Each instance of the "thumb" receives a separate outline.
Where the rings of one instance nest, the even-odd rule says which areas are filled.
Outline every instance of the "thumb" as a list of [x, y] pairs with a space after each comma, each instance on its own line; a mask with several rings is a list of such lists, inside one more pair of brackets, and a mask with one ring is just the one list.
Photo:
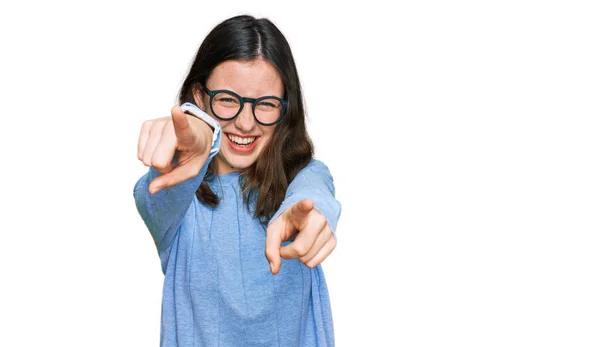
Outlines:
[[194, 143], [195, 135], [191, 127], [187, 115], [183, 111], [180, 106], [177, 105], [172, 108], [171, 112], [175, 133], [177, 140], [177, 145], [191, 145]]
[[277, 274], [280, 270], [281, 262], [280, 248], [282, 240], [282, 232], [281, 219], [277, 218], [267, 229], [266, 236], [265, 255], [270, 264], [270, 268], [273, 275]]

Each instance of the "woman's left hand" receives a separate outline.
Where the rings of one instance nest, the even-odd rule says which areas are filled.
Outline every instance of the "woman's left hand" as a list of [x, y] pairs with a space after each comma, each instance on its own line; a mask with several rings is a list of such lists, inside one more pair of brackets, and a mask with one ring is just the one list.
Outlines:
[[[276, 275], [279, 272], [281, 264], [281, 256], [285, 259], [298, 259], [308, 267], [313, 268], [325, 260], [331, 253], [336, 245], [336, 239], [323, 214], [316, 210], [312, 200], [305, 199], [292, 206], [286, 210], [276, 219], [271, 223], [267, 229], [266, 236], [266, 244], [265, 255], [270, 264], [271, 272]], [[294, 241], [284, 247], [280, 247], [282, 242], [288, 240], [296, 234]]]

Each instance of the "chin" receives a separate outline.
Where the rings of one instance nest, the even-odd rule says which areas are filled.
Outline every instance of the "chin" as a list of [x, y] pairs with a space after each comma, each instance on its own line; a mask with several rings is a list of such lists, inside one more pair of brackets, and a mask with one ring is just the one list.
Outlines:
[[249, 167], [255, 163], [257, 158], [251, 157], [253, 158], [239, 158], [241, 157], [234, 158], [228, 157], [224, 157], [225, 161], [225, 163], [234, 170], [238, 171], [243, 170]]

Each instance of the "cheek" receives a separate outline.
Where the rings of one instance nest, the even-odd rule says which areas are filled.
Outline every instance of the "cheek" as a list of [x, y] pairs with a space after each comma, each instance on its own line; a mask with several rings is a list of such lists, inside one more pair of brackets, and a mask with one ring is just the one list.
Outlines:
[[272, 138], [277, 128], [277, 124], [276, 126], [271, 126], [267, 127], [265, 126], [261, 126], [262, 132], [263, 132], [263, 136], [270, 138]]
[[212, 112], [210, 112], [210, 114], [213, 118], [219, 122], [219, 126], [220, 125], [222, 130], [225, 129], [226, 126], [230, 123], [232, 122], [230, 121], [224, 121], [220, 120], [213, 115], [212, 116]]
[[272, 139], [274, 135], [274, 129], [264, 129], [263, 127], [263, 134], [262, 136], [264, 141], [263, 142], [263, 146], [266, 146]]

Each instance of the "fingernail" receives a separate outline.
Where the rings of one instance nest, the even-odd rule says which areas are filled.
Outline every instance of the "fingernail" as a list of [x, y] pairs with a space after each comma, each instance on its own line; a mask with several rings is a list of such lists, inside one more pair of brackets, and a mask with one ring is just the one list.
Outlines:
[[274, 272], [274, 265], [271, 261], [270, 263], [270, 269], [273, 274]]

